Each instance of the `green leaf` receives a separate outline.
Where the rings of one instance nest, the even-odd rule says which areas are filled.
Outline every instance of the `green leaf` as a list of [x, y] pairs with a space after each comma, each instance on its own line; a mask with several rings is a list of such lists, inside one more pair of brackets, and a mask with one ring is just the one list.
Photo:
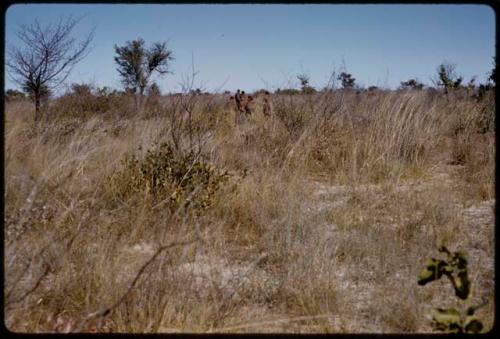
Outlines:
[[440, 263], [440, 261], [434, 258], [433, 258], [426, 260], [426, 266], [421, 272], [418, 278], [418, 284], [421, 285], [425, 285], [428, 283], [438, 279], [441, 278], [442, 274], [441, 270], [438, 267]]
[[471, 306], [467, 308], [466, 313], [467, 316], [471, 316], [474, 315], [475, 311], [483, 307], [487, 304], [487, 301], [485, 301], [480, 304], [475, 306]]
[[433, 324], [436, 329], [442, 331], [457, 333], [462, 331], [460, 325], [460, 316], [459, 312], [455, 309], [446, 309], [438, 308], [432, 310], [432, 315], [434, 323]]
[[451, 252], [444, 246], [440, 246], [438, 249], [439, 252], [446, 253], [447, 255], [451, 255]]
[[444, 274], [450, 278], [451, 279], [453, 279], [453, 274], [454, 270], [452, 266], [450, 266], [447, 262], [442, 260], [438, 265], [438, 269], [441, 275]]
[[465, 332], [468, 333], [480, 333], [483, 328], [484, 327], [481, 321], [480, 321], [475, 317], [469, 316], [471, 317], [466, 317], [465, 324]]
[[455, 290], [456, 296], [463, 300], [467, 299], [470, 293], [470, 281], [468, 278], [467, 274], [467, 270], [461, 270], [463, 271], [459, 271], [457, 278], [454, 279], [455, 283]]
[[427, 260], [426, 264], [426, 268], [423, 269], [419, 276], [418, 285], [424, 285], [430, 282], [441, 278], [443, 274], [444, 274], [452, 278], [453, 269], [446, 261], [433, 258]]
[[432, 310], [432, 315], [434, 319], [440, 322], [457, 322], [457, 324], [460, 320], [460, 314], [456, 309], [452, 308], [450, 309], [436, 308]]
[[453, 254], [453, 256], [452, 265], [458, 267], [456, 268], [466, 270], [467, 268], [467, 263], [468, 265], [466, 254], [463, 252], [457, 252]]

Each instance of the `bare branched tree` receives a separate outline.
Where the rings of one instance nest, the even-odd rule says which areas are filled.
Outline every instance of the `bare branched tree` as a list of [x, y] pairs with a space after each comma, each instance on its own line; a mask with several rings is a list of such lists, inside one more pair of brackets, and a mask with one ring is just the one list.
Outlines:
[[74, 66], [88, 54], [90, 44], [93, 38], [93, 30], [79, 43], [71, 34], [78, 21], [70, 17], [66, 19], [61, 18], [58, 23], [42, 27], [36, 19], [32, 25], [20, 25], [16, 34], [23, 46], [12, 46], [7, 53], [6, 64], [10, 77], [28, 94], [35, 104], [35, 122], [40, 121], [40, 107], [41, 99], [66, 80]]
[[115, 44], [115, 51], [117, 55], [114, 59], [118, 65], [117, 69], [122, 79], [122, 82], [126, 88], [131, 90], [134, 95], [136, 108], [139, 108], [143, 98], [145, 89], [147, 88], [152, 75], [155, 71], [161, 75], [170, 73], [168, 67], [170, 61], [174, 59], [172, 55], [172, 51], [168, 50], [165, 42], [161, 43], [159, 42], [155, 43], [148, 49], [145, 48], [145, 40], [139, 39], [131, 41], [127, 41], [125, 46], [120, 47]]

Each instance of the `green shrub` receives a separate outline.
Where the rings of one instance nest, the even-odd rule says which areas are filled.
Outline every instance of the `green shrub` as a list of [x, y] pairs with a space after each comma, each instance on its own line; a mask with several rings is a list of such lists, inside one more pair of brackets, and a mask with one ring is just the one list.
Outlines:
[[123, 170], [111, 179], [120, 184], [119, 195], [123, 198], [133, 193], [142, 192], [150, 196], [154, 204], [164, 201], [172, 212], [180, 207], [190, 207], [198, 211], [206, 210], [214, 205], [215, 199], [215, 194], [221, 187], [228, 177], [227, 171], [220, 170], [194, 154], [183, 155], [176, 153], [170, 145], [164, 143], [147, 151], [143, 159], [139, 159], [133, 155], [129, 155], [123, 160]]
[[[427, 260], [426, 266], [419, 275], [418, 284], [423, 286], [444, 276], [448, 278], [454, 288], [456, 297], [465, 300], [469, 297], [471, 288], [471, 283], [468, 277], [466, 254], [462, 252], [450, 252], [446, 247], [441, 246], [438, 251], [447, 255], [447, 260], [432, 258]], [[470, 306], [461, 312], [454, 308], [445, 309], [441, 308], [436, 308], [432, 310], [433, 327], [437, 330], [452, 333], [480, 333], [483, 329], [483, 325], [481, 321], [474, 316], [475, 311], [487, 304], [485, 303], [475, 306]]]

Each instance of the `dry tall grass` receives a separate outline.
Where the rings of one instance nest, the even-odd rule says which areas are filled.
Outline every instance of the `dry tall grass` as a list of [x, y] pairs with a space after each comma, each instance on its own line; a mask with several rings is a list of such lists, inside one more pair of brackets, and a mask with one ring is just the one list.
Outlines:
[[[8, 329], [18, 332], [89, 331], [96, 332], [431, 332], [427, 315], [431, 306], [451, 305], [455, 300], [444, 284], [420, 288], [416, 280], [425, 258], [434, 255], [438, 244], [469, 252], [474, 300], [488, 299], [489, 305], [479, 313], [488, 328], [493, 325], [495, 164], [494, 93], [479, 102], [459, 92], [446, 97], [431, 91], [360, 93], [339, 91], [305, 95], [272, 95], [273, 116], [263, 116], [259, 97], [254, 102], [253, 116], [243, 125], [234, 126], [234, 109], [223, 95], [159, 98], [139, 116], [132, 114], [129, 102], [117, 102], [105, 112], [79, 112], [74, 102], [51, 102], [49, 119], [35, 128], [32, 123], [32, 109], [26, 101], [8, 103], [5, 114], [5, 313]], [[147, 184], [136, 186], [140, 170], [127, 172], [127, 159], [134, 155], [140, 164], [149, 151], [155, 154], [162, 142], [172, 145], [177, 160], [193, 152], [201, 162], [229, 172], [228, 180], [210, 196], [210, 206], [202, 209], [193, 203], [183, 206], [201, 194], [196, 188], [175, 201], [184, 179], [160, 185], [160, 196]]]

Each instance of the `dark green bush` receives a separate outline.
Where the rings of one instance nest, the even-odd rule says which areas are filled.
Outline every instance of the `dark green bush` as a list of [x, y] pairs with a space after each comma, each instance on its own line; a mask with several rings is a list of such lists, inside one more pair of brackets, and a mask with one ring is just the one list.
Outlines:
[[215, 204], [215, 194], [221, 187], [228, 177], [227, 171], [220, 170], [194, 154], [183, 155], [179, 154], [169, 145], [164, 143], [147, 151], [146, 155], [140, 160], [135, 155], [125, 157], [123, 170], [113, 178], [121, 187], [119, 191], [121, 198], [134, 193], [141, 192], [145, 193], [151, 197], [154, 204], [164, 201], [172, 212], [180, 207], [190, 207], [198, 211], [206, 210]]
[[[427, 260], [426, 266], [419, 275], [418, 284], [422, 286], [439, 279], [444, 276], [448, 278], [454, 289], [456, 297], [465, 300], [469, 298], [471, 289], [471, 283], [468, 277], [467, 262], [465, 253], [461, 252], [450, 252], [445, 246], [441, 246], [438, 251], [447, 255], [447, 260], [432, 258]], [[483, 329], [483, 324], [478, 318], [474, 316], [475, 311], [484, 306], [487, 302], [484, 302], [476, 306], [471, 306], [462, 311], [452, 308], [447, 309], [441, 308], [434, 308], [432, 311], [432, 325], [437, 330], [452, 333], [480, 333]]]

